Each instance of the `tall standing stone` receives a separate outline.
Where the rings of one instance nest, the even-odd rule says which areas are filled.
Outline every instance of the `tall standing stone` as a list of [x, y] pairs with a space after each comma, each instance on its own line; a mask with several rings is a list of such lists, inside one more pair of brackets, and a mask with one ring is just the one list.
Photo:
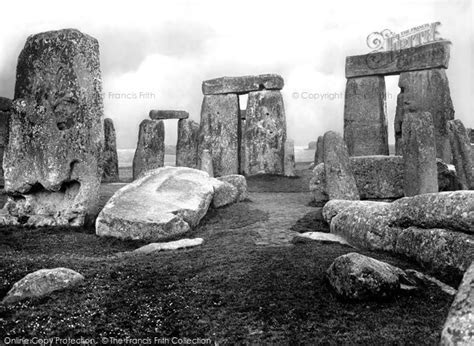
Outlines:
[[460, 119], [456, 119], [448, 121], [448, 131], [453, 160], [456, 169], [456, 173], [463, 188], [464, 189], [469, 189], [474, 186], [473, 173], [473, 166], [470, 141], [466, 129]]
[[28, 225], [36, 226], [47, 225], [69, 225], [78, 226], [84, 224], [87, 215], [91, 215], [95, 210], [101, 179], [101, 171], [99, 164], [103, 143], [103, 103], [98, 40], [73, 29], [66, 29], [38, 34], [29, 37], [18, 59], [14, 103], [10, 121], [9, 138], [4, 157], [5, 179], [5, 190], [11, 196], [7, 202], [6, 208], [11, 216]]
[[429, 112], [418, 112], [414, 113], [406, 113], [404, 119], [402, 127], [403, 138], [404, 178], [404, 192], [405, 196], [413, 196], [421, 194], [438, 192], [438, 185], [436, 155], [435, 136], [435, 131], [433, 123], [433, 118]]
[[[432, 69], [428, 70], [400, 73], [399, 86], [401, 90], [400, 96], [397, 100], [397, 115], [395, 125], [395, 131], [397, 134], [397, 129], [402, 129], [405, 115], [410, 112], [428, 112], [432, 115], [434, 125], [437, 157], [447, 163], [451, 163], [452, 159], [447, 127], [447, 121], [454, 119], [454, 109], [450, 95], [450, 91], [447, 77], [444, 69]], [[402, 134], [395, 137], [397, 142], [401, 140]]]
[[323, 142], [324, 153], [323, 157], [324, 161], [325, 179], [326, 188], [329, 199], [358, 200], [360, 199], [355, 179], [352, 172], [348, 151], [343, 139], [338, 133], [331, 131], [324, 133]]
[[165, 144], [164, 145], [165, 133], [164, 125], [163, 121], [145, 119], [140, 123], [138, 141], [133, 161], [133, 179], [136, 179], [146, 172], [164, 166]]
[[286, 120], [283, 99], [280, 91], [263, 90], [249, 93], [244, 133], [242, 135], [242, 146], [244, 146], [245, 157], [243, 161], [245, 164], [242, 169], [244, 175], [252, 175], [261, 173], [276, 174], [284, 174], [284, 144], [286, 140]]
[[346, 84], [344, 114], [344, 137], [350, 156], [381, 155], [389, 155], [387, 123], [385, 82], [383, 76], [371, 76], [367, 77], [349, 78]]
[[284, 157], [284, 175], [288, 177], [294, 177], [296, 168], [295, 167], [295, 157], [294, 140], [290, 139], [286, 139], [285, 145], [284, 150], [285, 150]]
[[4, 186], [3, 156], [8, 142], [8, 125], [11, 112], [12, 108], [12, 100], [0, 96], [0, 186]]
[[115, 182], [119, 181], [119, 177], [118, 158], [116, 140], [116, 134], [113, 122], [113, 120], [107, 117], [104, 121], [104, 148], [102, 166], [103, 173], [102, 178], [102, 182]]
[[199, 128], [199, 124], [192, 120], [184, 119], [180, 119], [178, 122], [178, 136], [176, 150], [176, 166], [180, 166], [192, 168], [197, 168], [198, 162], [198, 150]]
[[206, 149], [211, 153], [215, 177], [239, 173], [239, 157], [240, 137], [239, 135], [240, 121], [239, 100], [237, 94], [222, 94], [220, 95], [205, 95], [203, 99], [201, 114], [201, 119], [199, 139], [199, 157], [202, 157], [202, 151]]
[[323, 136], [318, 136], [315, 153], [314, 164], [317, 165], [324, 162], [323, 155], [324, 150], [323, 149]]
[[204, 149], [201, 154], [199, 166], [199, 169], [207, 173], [210, 177], [214, 177], [214, 172], [212, 156], [209, 150], [208, 149]]

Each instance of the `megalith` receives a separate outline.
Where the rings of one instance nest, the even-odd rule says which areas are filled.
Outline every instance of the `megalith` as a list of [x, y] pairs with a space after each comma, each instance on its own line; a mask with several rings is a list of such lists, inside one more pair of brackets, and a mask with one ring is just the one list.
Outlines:
[[323, 155], [323, 136], [318, 136], [315, 153], [314, 164], [317, 165], [324, 162]]
[[246, 111], [246, 116], [244, 132], [242, 135], [242, 145], [244, 147], [245, 158], [241, 161], [245, 163], [241, 169], [244, 175], [252, 175], [261, 173], [274, 174], [284, 174], [284, 147], [286, 139], [286, 120], [283, 99], [280, 91], [276, 90], [263, 90], [249, 93]]
[[[399, 84], [401, 90], [400, 95], [397, 99], [397, 107], [395, 124], [396, 142], [400, 141], [403, 135], [398, 131], [403, 128], [403, 123], [405, 120], [405, 115], [410, 112], [427, 112], [431, 113], [433, 119], [437, 157], [448, 163], [452, 163], [452, 158], [447, 127], [447, 121], [454, 119], [454, 109], [450, 95], [450, 91], [445, 69], [441, 68], [435, 68], [426, 70], [400, 73]], [[396, 154], [403, 154], [399, 152]]]
[[365, 77], [348, 78], [346, 86], [344, 112], [344, 137], [348, 150], [350, 156], [381, 155], [389, 155], [387, 122], [385, 82], [383, 76], [367, 76]]
[[164, 145], [165, 133], [164, 125], [163, 121], [146, 119], [140, 122], [137, 146], [133, 160], [133, 179], [135, 180], [146, 172], [164, 166], [165, 144]]
[[12, 107], [12, 100], [8, 99], [9, 98], [0, 97], [0, 186], [4, 186], [3, 156], [8, 142], [8, 124]]
[[117, 151], [116, 138], [116, 134], [113, 122], [113, 120], [107, 117], [104, 121], [104, 148], [102, 160], [102, 182], [115, 182], [119, 181], [118, 156]]
[[186, 119], [180, 119], [178, 122], [178, 134], [176, 150], [176, 166], [180, 166], [192, 168], [197, 168], [198, 160], [198, 146], [199, 128], [199, 124], [192, 120]]
[[204, 149], [201, 153], [201, 155], [199, 159], [199, 169], [207, 173], [210, 177], [214, 177], [214, 172], [212, 156], [209, 150], [208, 149]]
[[474, 187], [473, 166], [470, 141], [465, 128], [461, 120], [457, 119], [448, 121], [448, 132], [454, 165], [456, 169], [456, 173], [463, 188], [464, 189], [469, 189]]
[[438, 192], [438, 185], [436, 155], [435, 134], [435, 130], [432, 115], [428, 112], [412, 112], [405, 114], [402, 129], [404, 168], [404, 193], [407, 197], [421, 194]]
[[29, 37], [18, 59], [14, 100], [10, 121], [9, 138], [4, 157], [5, 179], [5, 189], [9, 197], [5, 207], [12, 219], [24, 224], [34, 226], [51, 226], [62, 225], [79, 226], [84, 224], [87, 216], [95, 212], [101, 178], [100, 159], [104, 140], [102, 86], [99, 56], [99, 45], [96, 39], [73, 29], [66, 29], [37, 34]]
[[222, 94], [218, 95], [204, 95], [201, 111], [201, 119], [198, 149], [199, 153], [197, 157], [201, 158], [203, 150], [208, 150], [212, 158], [213, 172], [216, 177], [239, 173], [239, 140], [240, 116], [238, 95], [234, 94]]
[[295, 164], [295, 157], [294, 140], [290, 139], [287, 139], [285, 143], [284, 150], [284, 175], [288, 177], [293, 177], [296, 175], [295, 172], [296, 169]]

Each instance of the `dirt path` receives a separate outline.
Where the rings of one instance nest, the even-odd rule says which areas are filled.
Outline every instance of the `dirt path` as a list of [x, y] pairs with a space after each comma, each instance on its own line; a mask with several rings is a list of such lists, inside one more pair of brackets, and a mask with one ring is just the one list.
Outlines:
[[269, 214], [269, 218], [266, 222], [261, 222], [245, 227], [256, 232], [258, 236], [255, 242], [256, 245], [269, 246], [281, 246], [290, 245], [290, 242], [296, 232], [289, 230], [298, 220], [308, 213], [316, 209], [308, 206], [310, 199], [309, 193], [270, 193], [250, 193], [249, 198], [255, 203], [255, 207]]

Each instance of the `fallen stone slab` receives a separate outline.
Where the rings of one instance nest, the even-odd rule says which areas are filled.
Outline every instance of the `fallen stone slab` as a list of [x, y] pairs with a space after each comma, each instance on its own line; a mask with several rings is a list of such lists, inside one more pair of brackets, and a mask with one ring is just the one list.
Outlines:
[[227, 182], [213, 178], [211, 179], [214, 189], [214, 194], [212, 202], [212, 208], [219, 208], [236, 202], [239, 194], [237, 188], [233, 185]]
[[172, 250], [176, 250], [186, 248], [198, 246], [202, 244], [204, 240], [201, 238], [197, 238], [191, 239], [185, 238], [187, 239], [182, 239], [175, 241], [160, 243], [151, 243], [147, 245], [141, 247], [133, 251], [135, 253], [144, 253], [146, 254], [158, 251]]
[[234, 175], [229, 175], [218, 177], [217, 179], [231, 184], [232, 185], [237, 188], [238, 193], [237, 198], [237, 202], [242, 201], [248, 198], [248, 194], [247, 183], [246, 179], [243, 175], [233, 174]]
[[343, 238], [337, 235], [329, 233], [321, 232], [304, 232], [306, 233], [301, 233], [294, 236], [291, 243], [305, 243], [314, 241], [324, 243], [338, 243], [344, 245], [349, 245], [349, 243]]
[[442, 331], [440, 345], [474, 345], [474, 261], [465, 273], [457, 294], [452, 304]]
[[179, 110], [150, 110], [149, 115], [149, 117], [153, 120], [157, 120], [176, 119], [188, 119], [189, 117], [189, 113], [185, 111]]
[[202, 84], [202, 91], [204, 95], [227, 94], [231, 93], [235, 94], [239, 94], [262, 90], [281, 90], [284, 85], [284, 81], [281, 76], [274, 74], [263, 74], [265, 75], [233, 77], [222, 77], [204, 81]]
[[403, 72], [440, 68], [448, 69], [450, 54], [450, 41], [440, 41], [429, 44], [405, 49], [371, 53], [364, 55], [350, 56], [346, 57], [345, 74], [347, 78], [378, 75], [390, 75], [399, 74]]
[[149, 241], [157, 241], [188, 232], [191, 228], [195, 227], [206, 214], [213, 197], [214, 189], [208, 174], [199, 170], [182, 167], [164, 167], [148, 172], [142, 177], [118, 190], [107, 203], [96, 220], [96, 234], [100, 236], [110, 236], [122, 239], [141, 239]]
[[84, 280], [84, 277], [76, 271], [66, 268], [55, 268], [53, 269], [42, 269], [29, 274], [14, 284], [2, 302], [6, 304], [13, 303], [28, 298], [45, 296], [53, 292], [74, 286]]

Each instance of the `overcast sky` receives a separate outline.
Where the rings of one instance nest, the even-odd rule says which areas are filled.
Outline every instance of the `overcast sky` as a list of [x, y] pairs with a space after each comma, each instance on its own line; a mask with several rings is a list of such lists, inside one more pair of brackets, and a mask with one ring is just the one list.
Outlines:
[[[76, 28], [97, 38], [100, 44], [104, 93], [105, 115], [114, 120], [119, 148], [135, 148], [139, 122], [146, 118], [150, 109], [180, 109], [189, 111], [192, 119], [199, 121], [202, 98], [201, 84], [203, 80], [217, 77], [267, 73], [280, 73], [286, 81], [283, 91], [286, 110], [289, 137], [295, 140], [296, 145], [305, 145], [329, 129], [342, 132], [345, 78], [344, 67], [346, 56], [371, 52], [366, 43], [367, 34], [387, 28], [397, 33], [422, 24], [439, 21], [443, 24], [440, 29], [441, 36], [452, 41], [450, 66], [447, 72], [457, 119], [461, 119], [467, 127], [474, 127], [474, 58], [473, 8], [470, 0], [354, 1], [245, 1], [137, 1], [21, 1], [17, 0], [2, 4], [2, 18], [0, 22], [0, 96], [13, 97], [16, 61], [28, 35], [45, 31], [66, 28]], [[397, 93], [397, 77], [386, 78], [390, 137], [393, 143], [393, 122]], [[166, 121], [166, 142], [173, 145], [176, 140], [176, 121]], [[319, 99], [302, 98], [310, 93]]]

